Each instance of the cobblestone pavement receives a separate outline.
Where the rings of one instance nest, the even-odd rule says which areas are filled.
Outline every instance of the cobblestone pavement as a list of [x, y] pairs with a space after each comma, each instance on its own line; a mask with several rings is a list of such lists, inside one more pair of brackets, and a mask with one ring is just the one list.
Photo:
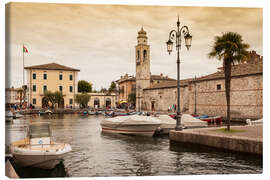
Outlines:
[[231, 130], [239, 130], [243, 132], [224, 133], [226, 132], [216, 131], [216, 130], [220, 128], [226, 128], [226, 126], [218, 127], [207, 128], [193, 129], [188, 129], [184, 130], [184, 132], [188, 132], [204, 134], [213, 135], [218, 135], [236, 137], [254, 139], [258, 139], [262, 140], [263, 134], [263, 126], [261, 125], [255, 125], [249, 126], [245, 125], [247, 126], [231, 126]]

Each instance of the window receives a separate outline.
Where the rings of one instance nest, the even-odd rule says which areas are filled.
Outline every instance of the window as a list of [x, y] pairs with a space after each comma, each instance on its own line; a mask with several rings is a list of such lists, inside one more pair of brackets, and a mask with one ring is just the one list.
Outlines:
[[63, 75], [61, 74], [59, 74], [59, 80], [63, 80]]
[[43, 92], [47, 91], [47, 85], [44, 85], [43, 88]]
[[145, 62], [147, 55], [147, 51], [145, 49], [143, 52], [143, 59]]
[[61, 91], [63, 91], [63, 87], [61, 86], [59, 86], [59, 91], [63, 92]]
[[33, 85], [32, 89], [34, 93], [35, 91], [36, 93], [36, 85]]
[[73, 92], [73, 87], [71, 86], [69, 86], [69, 91], [72, 92]]
[[221, 84], [217, 84], [217, 90], [221, 90]]
[[33, 104], [36, 104], [36, 99], [34, 97], [32, 100]]
[[69, 75], [69, 80], [73, 80], [73, 76], [71, 75]]
[[73, 104], [73, 99], [69, 99], [69, 104]]
[[43, 79], [46, 80], [47, 80], [47, 74], [45, 72], [43, 75]]
[[137, 54], [137, 63], [141, 62], [140, 61], [140, 51], [138, 49]]
[[33, 73], [32, 76], [33, 79], [36, 79], [36, 73]]

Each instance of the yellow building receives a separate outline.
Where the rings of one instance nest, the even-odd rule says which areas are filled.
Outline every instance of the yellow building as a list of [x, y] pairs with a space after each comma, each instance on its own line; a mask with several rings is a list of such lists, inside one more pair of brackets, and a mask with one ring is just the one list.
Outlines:
[[49, 63], [51, 64], [47, 64], [25, 67], [25, 69], [27, 72], [27, 84], [28, 90], [27, 94], [28, 102], [36, 107], [46, 107], [46, 102], [44, 98], [44, 93], [46, 90], [54, 92], [57, 91], [62, 91], [63, 95], [63, 103], [59, 106], [63, 108], [72, 106], [73, 108], [75, 104], [74, 98], [77, 91], [77, 87], [78, 73], [80, 70], [68, 67], [59, 64], [53, 63]]

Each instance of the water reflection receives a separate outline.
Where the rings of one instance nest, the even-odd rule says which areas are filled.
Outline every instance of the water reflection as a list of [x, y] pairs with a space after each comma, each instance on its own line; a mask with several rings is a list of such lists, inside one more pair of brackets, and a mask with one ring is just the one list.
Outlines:
[[[72, 148], [71, 152], [63, 156], [63, 164], [51, 173], [45, 177], [50, 177], [55, 174], [55, 177], [64, 176], [79, 177], [102, 176], [133, 176], [172, 175], [195, 174], [217, 174], [262, 173], [262, 158], [260, 157], [241, 155], [229, 152], [225, 152], [210, 148], [206, 149], [201, 147], [191, 147], [187, 145], [176, 145], [170, 144], [167, 136], [155, 137], [145, 137], [131, 136], [116, 134], [101, 133], [100, 121], [104, 116], [59, 115], [54, 115], [50, 116], [28, 116], [23, 119], [19, 119], [10, 124], [6, 124], [6, 128], [7, 136], [6, 143], [21, 139], [24, 135], [24, 127], [31, 121], [50, 121], [54, 140], [58, 142], [63, 142], [71, 144]], [[33, 177], [37, 174], [30, 174], [26, 177]]]

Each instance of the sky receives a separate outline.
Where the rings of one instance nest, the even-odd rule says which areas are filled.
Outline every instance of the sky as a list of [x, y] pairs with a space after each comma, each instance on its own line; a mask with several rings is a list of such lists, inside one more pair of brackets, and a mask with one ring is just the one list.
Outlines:
[[187, 52], [183, 41], [180, 56], [180, 79], [192, 78], [216, 72], [222, 63], [215, 59], [209, 59], [207, 55], [211, 50], [215, 36], [219, 36], [226, 32], [236, 32], [242, 35], [244, 42], [250, 45], [250, 50], [254, 50], [262, 56], [262, 24], [263, 20], [261, 8], [186, 7], [176, 6], [147, 6], [113, 5], [69, 4], [37, 3], [11, 3], [6, 6], [6, 69], [8, 78], [5, 87], [18, 87], [22, 85], [23, 61], [22, 45], [25, 44], [29, 52], [24, 54], [25, 66], [45, 64], [53, 62], [74, 68], [80, 69], [78, 80], [89, 80], [98, 91], [101, 87], [108, 88], [111, 82], [119, 79], [122, 74], [135, 75], [135, 47], [137, 43], [137, 34], [142, 26], [147, 33], [150, 48], [151, 74], [158, 74], [162, 73], [176, 79], [177, 72], [176, 61], [176, 53], [175, 48], [170, 56], [167, 51], [166, 44], [170, 31], [176, 28], [177, 16], [179, 15], [181, 25], [187, 25], [193, 38], [191, 48]]

